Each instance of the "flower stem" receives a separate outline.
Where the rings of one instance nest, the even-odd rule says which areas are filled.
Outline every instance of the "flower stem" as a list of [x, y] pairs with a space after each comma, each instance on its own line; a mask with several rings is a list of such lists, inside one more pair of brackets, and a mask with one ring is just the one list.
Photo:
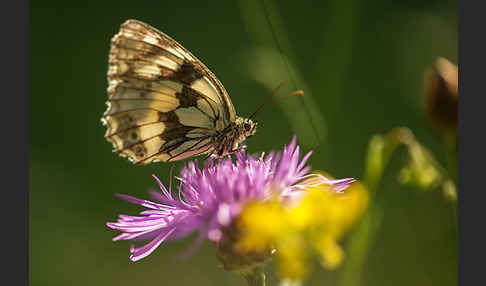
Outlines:
[[446, 154], [447, 165], [450, 177], [452, 178], [455, 184], [457, 184], [458, 172], [458, 167], [457, 169], [458, 164], [457, 153], [457, 133], [449, 133], [444, 135], [444, 142]]
[[292, 129], [302, 143], [314, 150], [318, 149], [323, 159], [329, 157], [328, 145], [322, 143], [327, 141], [327, 125], [309, 86], [298, 66], [298, 62], [294, 52], [277, 5], [280, 1], [270, 0], [238, 0], [242, 19], [254, 48], [248, 50], [252, 61], [242, 67], [247, 69], [251, 77], [271, 91], [280, 83], [284, 82], [286, 86], [281, 92], [293, 91], [300, 89], [305, 90], [305, 96], [298, 96], [293, 104], [284, 104], [283, 100], [279, 105], [283, 110], [284, 114], [290, 119]]
[[248, 271], [242, 272], [241, 271], [241, 275], [244, 277], [247, 282], [248, 286], [265, 286], [265, 274], [263, 268], [263, 266], [257, 266], [259, 267], [255, 267]]

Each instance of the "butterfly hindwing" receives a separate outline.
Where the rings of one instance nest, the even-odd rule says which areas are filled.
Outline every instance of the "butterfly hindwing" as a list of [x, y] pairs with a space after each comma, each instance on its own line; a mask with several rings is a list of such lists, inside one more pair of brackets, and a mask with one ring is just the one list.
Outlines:
[[136, 163], [145, 164], [155, 161], [175, 161], [213, 151], [212, 139], [217, 132], [222, 130], [235, 120], [236, 116], [234, 108], [224, 88], [214, 75], [198, 60], [174, 40], [152, 27], [136, 20], [129, 20], [121, 25], [120, 32], [113, 37], [110, 52], [108, 76], [108, 107], [102, 119], [107, 128], [105, 136], [113, 145], [116, 152]]

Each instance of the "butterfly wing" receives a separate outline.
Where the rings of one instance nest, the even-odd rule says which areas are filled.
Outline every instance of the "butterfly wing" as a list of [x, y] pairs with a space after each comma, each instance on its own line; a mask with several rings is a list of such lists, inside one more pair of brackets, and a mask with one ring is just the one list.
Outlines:
[[112, 38], [109, 60], [108, 80], [109, 82], [107, 108], [102, 120], [107, 129], [105, 138], [112, 143], [116, 152], [136, 163], [147, 164], [153, 161], [175, 161], [213, 151], [212, 138], [236, 119], [235, 111], [227, 92], [219, 81], [209, 69], [188, 51], [168, 36], [147, 24], [134, 20], [128, 20], [121, 25], [119, 33]]

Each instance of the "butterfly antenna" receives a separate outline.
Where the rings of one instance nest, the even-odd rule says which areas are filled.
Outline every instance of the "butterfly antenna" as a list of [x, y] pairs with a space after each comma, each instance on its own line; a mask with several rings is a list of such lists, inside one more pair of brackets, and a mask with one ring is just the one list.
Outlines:
[[[254, 117], [276, 94], [278, 91], [283, 85], [283, 83], [280, 83], [266, 99], [256, 110], [255, 112], [248, 117], [250, 119]], [[294, 95], [301, 95], [305, 93], [301, 90], [298, 90], [286, 96], [289, 97], [290, 97]]]

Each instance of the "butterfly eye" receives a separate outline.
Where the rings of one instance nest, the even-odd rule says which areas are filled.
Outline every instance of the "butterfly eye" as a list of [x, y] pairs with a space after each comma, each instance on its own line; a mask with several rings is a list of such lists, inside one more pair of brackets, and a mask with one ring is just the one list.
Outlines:
[[251, 125], [249, 123], [245, 122], [244, 125], [245, 131], [247, 131], [247, 132], [251, 130]]

